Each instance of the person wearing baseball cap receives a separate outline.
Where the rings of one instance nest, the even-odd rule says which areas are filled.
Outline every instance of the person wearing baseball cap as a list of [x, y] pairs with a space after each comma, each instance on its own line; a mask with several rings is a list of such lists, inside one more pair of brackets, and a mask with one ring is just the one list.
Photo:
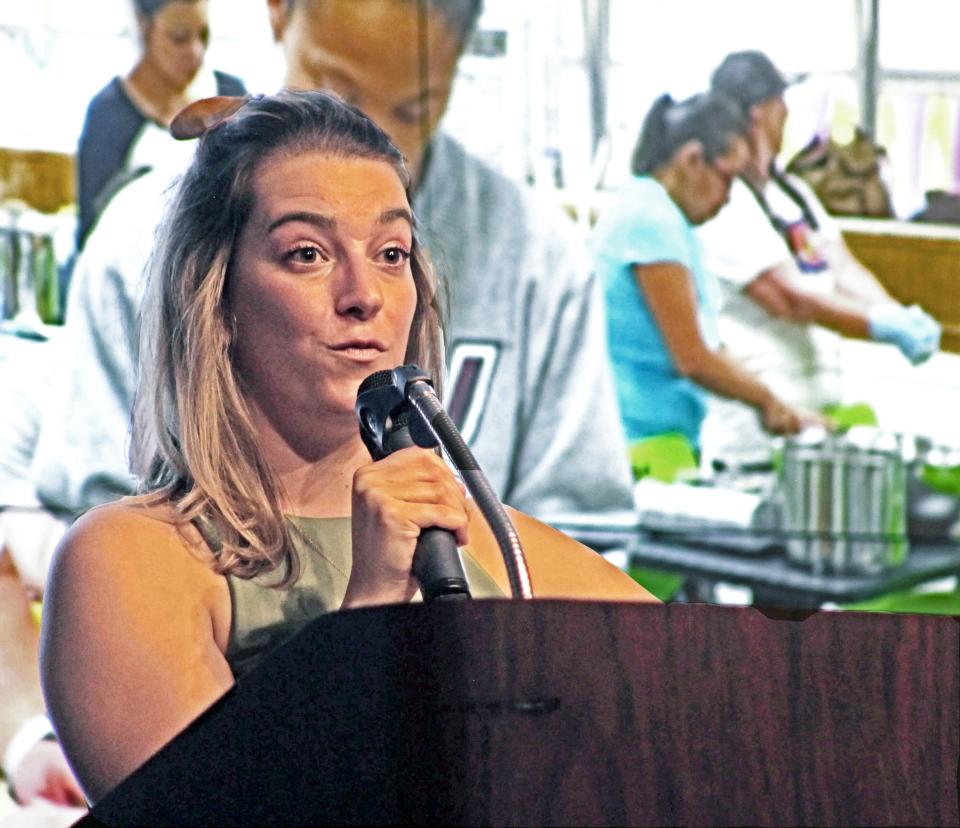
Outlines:
[[789, 81], [776, 67], [766, 54], [758, 51], [742, 51], [728, 54], [714, 72], [711, 79], [711, 88], [747, 108], [757, 103], [761, 103], [781, 96], [789, 85]]
[[[924, 361], [939, 350], [940, 325], [918, 306], [905, 307], [897, 303], [846, 247], [839, 227], [804, 181], [781, 170], [777, 164], [788, 113], [784, 93], [791, 82], [762, 51], [740, 51], [726, 56], [711, 76], [711, 89], [737, 103], [749, 118], [750, 159], [740, 179], [733, 184], [727, 206], [697, 230], [706, 268], [717, 276], [725, 294], [720, 316], [720, 336], [729, 351], [777, 393], [809, 409], [823, 409], [840, 402], [839, 335], [895, 345], [913, 365]], [[770, 444], [752, 410], [713, 399], [700, 436], [704, 454], [717, 459], [741, 458], [752, 461], [769, 456]]]
[[711, 79], [711, 89], [737, 103], [750, 117], [755, 133], [759, 132], [751, 143], [753, 152], [750, 166], [762, 170], [766, 169], [780, 149], [787, 115], [783, 94], [790, 84], [765, 54], [757, 51], [743, 51], [729, 54], [716, 69]]

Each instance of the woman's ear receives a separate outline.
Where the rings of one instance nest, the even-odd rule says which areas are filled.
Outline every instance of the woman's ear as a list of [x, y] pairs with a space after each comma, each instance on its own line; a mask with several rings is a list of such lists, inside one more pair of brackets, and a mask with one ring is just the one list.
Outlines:
[[674, 154], [674, 160], [677, 165], [685, 171], [695, 171], [702, 167], [705, 163], [705, 152], [704, 147], [701, 141], [697, 139], [690, 139], [679, 147]]

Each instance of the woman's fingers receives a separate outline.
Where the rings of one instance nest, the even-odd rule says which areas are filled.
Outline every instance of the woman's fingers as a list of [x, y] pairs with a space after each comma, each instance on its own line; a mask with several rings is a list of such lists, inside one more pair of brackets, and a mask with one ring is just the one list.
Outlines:
[[413, 447], [409, 447], [398, 451], [380, 460], [366, 464], [359, 469], [357, 474], [395, 483], [409, 483], [415, 481], [448, 480], [455, 481], [456, 478], [451, 470], [439, 456], [429, 450]]
[[422, 529], [434, 527], [449, 530], [457, 536], [458, 546], [466, 545], [467, 539], [468, 514], [465, 506], [459, 504], [455, 506], [432, 503], [419, 503], [408, 501], [392, 501], [384, 506], [382, 512], [385, 527], [416, 540]]
[[817, 415], [788, 405], [775, 397], [763, 410], [763, 419], [764, 427], [770, 432], [776, 434], [795, 434], [811, 424], [822, 422], [822, 418]]
[[448, 529], [458, 534], [458, 541], [462, 546], [466, 541], [465, 531], [468, 520], [465, 495], [452, 477], [447, 480], [416, 480], [401, 486], [394, 482], [368, 477], [358, 481], [355, 490], [355, 507], [377, 522], [384, 531], [398, 533], [406, 537], [416, 538], [422, 528], [433, 527]]
[[436, 455], [423, 449], [407, 448], [379, 461], [367, 464], [358, 469], [354, 477], [354, 492], [365, 495], [374, 494], [387, 495], [401, 500], [417, 502], [437, 501], [450, 503], [464, 501], [467, 492], [461, 481], [456, 478], [448, 466]]
[[351, 606], [408, 599], [411, 592], [413, 558], [418, 537], [423, 529], [435, 527], [453, 532], [460, 547], [468, 542], [468, 515], [464, 487], [439, 456], [423, 449], [407, 448], [394, 453], [384, 459], [364, 465], [355, 473], [353, 483], [353, 566], [344, 605]]

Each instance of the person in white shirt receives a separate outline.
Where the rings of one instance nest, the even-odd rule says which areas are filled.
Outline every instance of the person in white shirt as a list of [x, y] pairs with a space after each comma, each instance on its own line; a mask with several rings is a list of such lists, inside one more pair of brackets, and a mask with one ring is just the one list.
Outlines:
[[[900, 306], [848, 249], [836, 224], [804, 181], [778, 170], [776, 158], [781, 148], [787, 110], [783, 95], [788, 83], [766, 55], [752, 50], [728, 55], [712, 75], [711, 89], [737, 102], [751, 117], [751, 161], [731, 190], [729, 202], [716, 217], [697, 229], [706, 267], [718, 277], [725, 293], [720, 322], [721, 339], [729, 350], [776, 392], [809, 409], [818, 409], [841, 400], [838, 335], [893, 344], [915, 365], [928, 358], [939, 349], [940, 327], [922, 308]], [[769, 442], [752, 410], [725, 400], [713, 399], [701, 435], [705, 458], [768, 458]]]

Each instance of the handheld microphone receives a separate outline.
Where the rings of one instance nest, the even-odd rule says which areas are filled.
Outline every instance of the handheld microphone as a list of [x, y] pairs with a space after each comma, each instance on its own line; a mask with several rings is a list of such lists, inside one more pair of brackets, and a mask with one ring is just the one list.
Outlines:
[[367, 377], [358, 390], [356, 409], [362, 437], [375, 460], [384, 456], [384, 442], [391, 432], [395, 419], [404, 414], [410, 440], [415, 444], [427, 448], [441, 445], [458, 471], [493, 533], [501, 552], [513, 597], [529, 598], [533, 595], [529, 572], [519, 536], [509, 516], [454, 423], [442, 406], [429, 376], [414, 365], [406, 365], [387, 371], [379, 371]]
[[[395, 451], [415, 445], [425, 448], [437, 447], [438, 443], [428, 430], [419, 426], [417, 416], [411, 417], [408, 403], [391, 382], [393, 372], [381, 371], [367, 377], [358, 390], [356, 409], [360, 425], [361, 436], [374, 460], [382, 459]], [[419, 582], [424, 601], [443, 600], [461, 600], [471, 597], [468, 584], [454, 534], [448, 530], [436, 527], [422, 529], [416, 545], [413, 562], [413, 573]]]

